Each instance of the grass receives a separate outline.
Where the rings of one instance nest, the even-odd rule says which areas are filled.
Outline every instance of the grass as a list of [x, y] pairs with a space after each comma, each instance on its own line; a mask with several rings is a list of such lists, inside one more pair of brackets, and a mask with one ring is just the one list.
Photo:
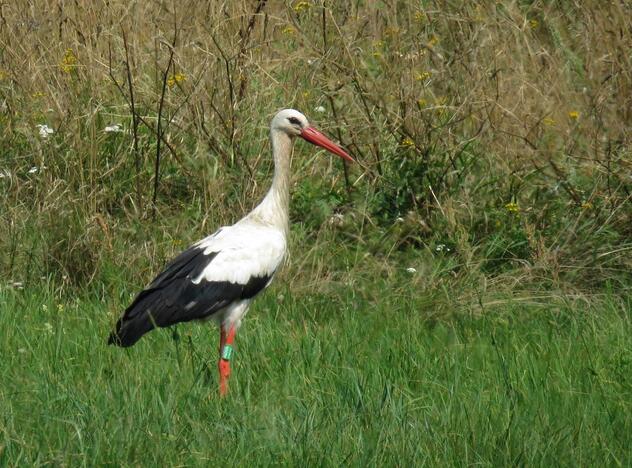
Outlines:
[[[176, 340], [170, 331], [153, 332], [128, 352], [104, 345], [114, 312], [126, 301], [110, 297], [102, 300], [89, 293], [73, 298], [59, 298], [52, 288], [0, 292], [0, 373], [3, 383], [0, 389], [0, 463], [11, 465], [238, 465], [404, 466], [439, 465], [619, 466], [632, 464], [629, 447], [632, 442], [632, 334], [630, 305], [611, 295], [589, 302], [570, 303], [561, 296], [539, 304], [508, 297], [496, 299], [483, 313], [458, 309], [439, 318], [431, 313], [441, 300], [410, 288], [406, 281], [382, 281], [365, 290], [340, 287], [336, 295], [294, 295], [279, 284], [255, 304], [237, 339], [238, 350], [229, 398], [219, 401], [215, 369], [217, 330], [204, 326], [179, 326]], [[374, 291], [394, 291], [391, 295], [380, 295]]]
[[[631, 465], [631, 427], [632, 154], [629, 111], [632, 94], [632, 22], [627, 1], [381, 2], [197, 2], [58, 1], [48, 8], [23, 9], [20, 2], [3, 4], [0, 37], [0, 412], [0, 465], [274, 465]], [[215, 370], [217, 332], [196, 325], [152, 333], [129, 351], [109, 348], [103, 344], [111, 326], [134, 292], [151, 278], [173, 254], [251, 209], [267, 188], [271, 174], [266, 128], [270, 117], [282, 107], [295, 107], [349, 151], [358, 163], [346, 167], [298, 142], [293, 157], [291, 255], [270, 292], [255, 304], [240, 333], [231, 397], [219, 402]]]
[[[174, 241], [193, 240], [250, 209], [267, 188], [271, 174], [267, 129], [270, 117], [282, 107], [295, 107], [346, 148], [359, 163], [345, 168], [304, 144], [295, 145], [292, 220], [304, 224], [308, 236], [333, 227], [346, 239], [360, 240], [369, 253], [445, 244], [466, 263], [477, 263], [491, 276], [523, 264], [557, 283], [590, 289], [627, 276], [631, 264], [632, 188], [631, 144], [626, 103], [632, 99], [631, 22], [625, 1], [543, 2], [293, 2], [238, 1], [214, 5], [188, 0], [161, 3], [95, 2], [80, 0], [71, 5], [59, 0], [54, 8], [25, 10], [13, 5], [2, 11], [8, 27], [0, 31], [0, 178], [0, 233], [0, 249], [11, 253], [0, 258], [0, 279], [27, 282], [31, 264], [39, 268], [33, 275], [65, 277], [77, 285], [103, 284], [106, 265], [129, 265], [132, 272], [157, 269], [173, 248], [150, 253], [139, 248], [139, 241], [152, 249], [164, 225], [187, 227], [168, 230]], [[42, 138], [38, 126], [47, 125], [53, 132]], [[121, 132], [104, 131], [117, 124]]]

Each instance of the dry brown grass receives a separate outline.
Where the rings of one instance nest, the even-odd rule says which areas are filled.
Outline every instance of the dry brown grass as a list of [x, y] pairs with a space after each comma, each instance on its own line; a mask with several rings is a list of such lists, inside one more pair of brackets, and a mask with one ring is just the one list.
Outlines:
[[[363, 249], [378, 255], [379, 262], [398, 249], [449, 240], [470, 272], [498, 253], [495, 242], [526, 242], [525, 253], [506, 246], [499, 251], [533, 277], [556, 281], [562, 275], [591, 280], [630, 268], [632, 164], [630, 150], [632, 106], [632, 10], [627, 2], [433, 2], [367, 2], [366, 6], [341, 2], [136, 2], [75, 0], [18, 2], [2, 5], [0, 23], [1, 169], [12, 174], [0, 180], [4, 187], [0, 225], [11, 234], [0, 242], [12, 254], [1, 264], [8, 277], [23, 276], [18, 265], [30, 265], [29, 249], [38, 249], [49, 265], [42, 273], [61, 271], [82, 281], [100, 272], [108, 261], [134, 257], [149, 270], [178, 246], [180, 239], [191, 240], [249, 209], [266, 187], [269, 170], [266, 124], [279, 107], [297, 107], [349, 148], [360, 164], [342, 171], [339, 165], [299, 146], [295, 165], [296, 191], [303, 196], [306, 182], [322, 179], [312, 195], [333, 192], [344, 201], [326, 208], [354, 215], [354, 223], [325, 223], [315, 235], [308, 225], [297, 242], [330, 242], [336, 234], [362, 242]], [[298, 256], [296, 264], [328, 276], [322, 259]], [[152, 204], [157, 150], [162, 156], [157, 204]], [[45, 140], [39, 137], [36, 124], [47, 124], [56, 132]], [[153, 227], [128, 226], [151, 216], [155, 208], [158, 215]], [[129, 77], [139, 130], [134, 137]], [[106, 134], [105, 125], [122, 124], [124, 134]], [[508, 213], [507, 203], [517, 203], [518, 214]], [[174, 233], [156, 241], [156, 230]], [[27, 174], [30, 167], [47, 168], [36, 174]], [[306, 212], [297, 211], [294, 218], [304, 220]], [[195, 221], [173, 215], [183, 211]], [[389, 226], [401, 215], [401, 226]], [[394, 208], [384, 217], [384, 204]]]

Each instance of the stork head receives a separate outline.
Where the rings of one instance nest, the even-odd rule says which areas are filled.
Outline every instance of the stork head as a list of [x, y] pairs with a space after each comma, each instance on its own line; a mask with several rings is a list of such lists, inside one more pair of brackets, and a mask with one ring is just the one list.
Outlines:
[[354, 161], [344, 150], [334, 143], [322, 133], [310, 125], [306, 117], [299, 111], [292, 109], [284, 109], [277, 113], [271, 123], [271, 130], [285, 133], [292, 138], [298, 136], [309, 142], [343, 158], [352, 162]]

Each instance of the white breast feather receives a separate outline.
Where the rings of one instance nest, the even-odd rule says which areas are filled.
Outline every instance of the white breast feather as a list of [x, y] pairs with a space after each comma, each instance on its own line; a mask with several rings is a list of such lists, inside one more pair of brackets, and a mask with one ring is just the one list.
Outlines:
[[219, 232], [198, 242], [197, 246], [204, 248], [204, 254], [207, 255], [213, 252], [218, 252], [217, 254], [199, 276], [193, 279], [193, 283], [198, 284], [204, 279], [208, 281], [227, 281], [240, 284], [245, 284], [254, 276], [262, 277], [271, 275], [275, 271], [282, 261], [286, 250], [286, 243], [284, 234], [275, 228], [248, 223], [240, 224], [222, 228]]

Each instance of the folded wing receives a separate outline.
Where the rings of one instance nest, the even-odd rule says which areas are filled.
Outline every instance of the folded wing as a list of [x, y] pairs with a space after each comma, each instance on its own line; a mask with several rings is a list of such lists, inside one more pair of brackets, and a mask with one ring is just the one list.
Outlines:
[[198, 242], [172, 260], [147, 288], [141, 291], [119, 320], [107, 343], [126, 347], [132, 345], [146, 333], [157, 327], [167, 327], [176, 323], [209, 318], [234, 302], [253, 298], [269, 284], [285, 253], [285, 239], [282, 233], [269, 227], [238, 224], [222, 228], [212, 235]]

